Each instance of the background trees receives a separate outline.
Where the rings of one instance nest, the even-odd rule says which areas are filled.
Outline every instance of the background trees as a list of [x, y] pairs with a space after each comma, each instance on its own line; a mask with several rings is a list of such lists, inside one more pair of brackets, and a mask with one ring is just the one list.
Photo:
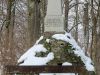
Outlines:
[[[17, 59], [21, 56], [21, 54], [34, 44], [38, 37], [42, 35], [44, 31], [44, 20], [46, 13], [47, 4], [47, 0], [0, 0], [0, 65], [11, 64], [16, 64]], [[71, 32], [74, 37], [81, 47], [84, 47], [86, 51], [85, 52], [86, 54], [92, 57], [95, 62], [95, 64], [99, 67], [98, 65], [99, 63], [100, 65], [100, 56], [99, 52], [100, 42], [99, 37], [100, 39], [100, 0], [62, 0], [64, 4], [62, 4], [63, 11], [65, 18], [65, 25], [64, 27], [66, 31]], [[98, 70], [100, 70], [98, 67], [97, 71]], [[2, 69], [2, 66], [1, 67]]]

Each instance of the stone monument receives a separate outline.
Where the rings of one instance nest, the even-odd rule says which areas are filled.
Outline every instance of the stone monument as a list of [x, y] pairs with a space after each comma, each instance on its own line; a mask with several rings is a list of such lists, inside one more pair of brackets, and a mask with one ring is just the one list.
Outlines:
[[62, 0], [48, 0], [47, 10], [47, 14], [45, 18], [44, 27], [44, 32], [64, 32], [64, 19], [62, 5]]

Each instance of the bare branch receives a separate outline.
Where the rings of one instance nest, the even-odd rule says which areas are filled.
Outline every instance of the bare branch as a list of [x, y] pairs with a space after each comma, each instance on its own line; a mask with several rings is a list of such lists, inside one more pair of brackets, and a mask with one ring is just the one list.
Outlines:
[[76, 3], [71, 4], [69, 7], [69, 9], [74, 8], [72, 7], [76, 6], [80, 4], [85, 4], [83, 2], [79, 2], [79, 3], [76, 4]]

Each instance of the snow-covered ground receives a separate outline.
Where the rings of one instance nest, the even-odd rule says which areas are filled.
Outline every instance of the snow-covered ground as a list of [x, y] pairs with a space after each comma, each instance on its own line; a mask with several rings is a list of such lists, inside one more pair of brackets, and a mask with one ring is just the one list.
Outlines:
[[[19, 65], [22, 66], [26, 66], [31, 65], [29, 66], [38, 65], [45, 65], [49, 62], [54, 59], [54, 53], [53, 52], [47, 53], [49, 54], [45, 57], [38, 57], [34, 56], [37, 55], [35, 54], [41, 52], [45, 52], [48, 50], [42, 45], [44, 44], [39, 44], [39, 43], [43, 38], [43, 36], [41, 36], [39, 40], [38, 39], [33, 47], [32, 47], [19, 58], [18, 63], [22, 62], [23, 61], [25, 62]], [[89, 71], [94, 71], [94, 66], [92, 64], [92, 59], [91, 61], [90, 57], [86, 56], [84, 52], [78, 45], [71, 35], [71, 34], [66, 32], [65, 34], [55, 34], [51, 37], [58, 40], [66, 41], [64, 42], [69, 42], [75, 50], [74, 49], [74, 54], [76, 54], [76, 55], [81, 57], [81, 59], [85, 65], [86, 69]], [[67, 74], [55, 74], [58, 75], [74, 75], [76, 74], [69, 73]], [[72, 65], [72, 64], [66, 61], [66, 62], [63, 63], [63, 65]], [[49, 42], [50, 39], [46, 39], [46, 42]], [[50, 74], [47, 75], [53, 75], [51, 72]], [[46, 75], [48, 74], [39, 74], [42, 75]]]

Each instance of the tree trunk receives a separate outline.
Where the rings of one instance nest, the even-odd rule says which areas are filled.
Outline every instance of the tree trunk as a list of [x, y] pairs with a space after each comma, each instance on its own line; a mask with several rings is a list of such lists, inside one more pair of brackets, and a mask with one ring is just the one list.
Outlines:
[[76, 0], [76, 4], [77, 4], [75, 7], [76, 16], [75, 21], [75, 26], [76, 24], [75, 29], [76, 29], [75, 34], [75, 40], [78, 41], [78, 22], [79, 18], [78, 15], [79, 17], [78, 12], [78, 0]]
[[[7, 11], [6, 20], [5, 29], [6, 27], [5, 31], [5, 35], [4, 40], [5, 38], [4, 43], [5, 47], [4, 50], [6, 51], [3, 51], [3, 56], [2, 54], [3, 58], [2, 56], [3, 60], [2, 58], [3, 63], [2, 64], [3, 66], [8, 65], [9, 65], [13, 64], [11, 65], [15, 64], [15, 55], [14, 57], [15, 53], [13, 49], [14, 46], [13, 41], [13, 33], [15, 18], [15, 1], [13, 0], [8, 0], [7, 3]], [[3, 70], [3, 72], [4, 72], [4, 71]]]
[[93, 24], [92, 29], [92, 44], [91, 55], [94, 62], [94, 64], [97, 72], [96, 59], [96, 57], [97, 53], [96, 55], [97, 51], [97, 18], [95, 13], [94, 15], [93, 2], [95, 1], [91, 0], [91, 12], [92, 24]]
[[34, 9], [34, 4], [35, 6], [34, 0], [32, 1], [33, 0], [28, 0], [28, 27], [27, 31], [28, 35], [27, 37], [28, 41], [28, 47], [31, 47], [33, 43], [33, 38], [34, 40], [33, 36], [34, 28], [34, 21], [35, 23], [34, 18], [34, 14], [35, 10]]
[[13, 32], [14, 28], [15, 20], [15, 5], [16, 5], [14, 0], [13, 0], [12, 5], [12, 6], [11, 19], [9, 27], [9, 48], [12, 61], [9, 62], [12, 62], [14, 65], [16, 61], [15, 60], [16, 55], [15, 57], [16, 54], [14, 48], [14, 37], [13, 39], [14, 32], [13, 34], [14, 30]]
[[[14, 7], [15, 1], [13, 0], [8, 0], [7, 3], [7, 11], [6, 22], [6, 26], [5, 39], [5, 51], [6, 49], [4, 56], [5, 54], [5, 59], [7, 60], [4, 60], [5, 64], [10, 64], [13, 60], [14, 62], [13, 56], [14, 58], [13, 54], [14, 54], [13, 50], [14, 52], [13, 48], [14, 44], [13, 46], [13, 31], [14, 27], [15, 15], [15, 5]], [[8, 62], [7, 63], [7, 61], [8, 61]]]
[[34, 7], [35, 11], [35, 19], [34, 32], [34, 42], [39, 38], [40, 34], [40, 19], [41, 21], [40, 12], [40, 3], [36, 0], [35, 1], [35, 9]]
[[40, 34], [43, 35], [44, 31], [44, 19], [46, 15], [47, 7], [47, 0], [42, 0], [40, 4], [40, 12], [41, 16], [40, 14], [41, 18], [40, 20], [41, 28], [40, 26], [41, 30], [40, 28]]
[[89, 22], [88, 9], [88, 3], [87, 3], [83, 6], [85, 6], [84, 10], [83, 21], [84, 33], [84, 44], [86, 52], [87, 53], [89, 42]]
[[97, 14], [97, 27], [98, 25], [97, 29], [98, 27], [97, 37], [97, 41], [96, 48], [97, 46], [96, 50], [95, 54], [96, 52], [96, 59], [95, 60], [96, 64], [95, 62], [96, 66], [96, 70], [97, 74], [98, 75], [100, 74], [100, 1], [99, 1]]
[[28, 33], [28, 38], [27, 36], [28, 40], [28, 44], [29, 46], [27, 47], [31, 47], [39, 37], [40, 35], [40, 9], [39, 0], [35, 0], [31, 1], [33, 0], [28, 0], [28, 31], [27, 29]]
[[64, 30], [67, 31], [68, 31], [68, 20], [69, 8], [69, 0], [64, 0], [65, 8], [65, 19]]

